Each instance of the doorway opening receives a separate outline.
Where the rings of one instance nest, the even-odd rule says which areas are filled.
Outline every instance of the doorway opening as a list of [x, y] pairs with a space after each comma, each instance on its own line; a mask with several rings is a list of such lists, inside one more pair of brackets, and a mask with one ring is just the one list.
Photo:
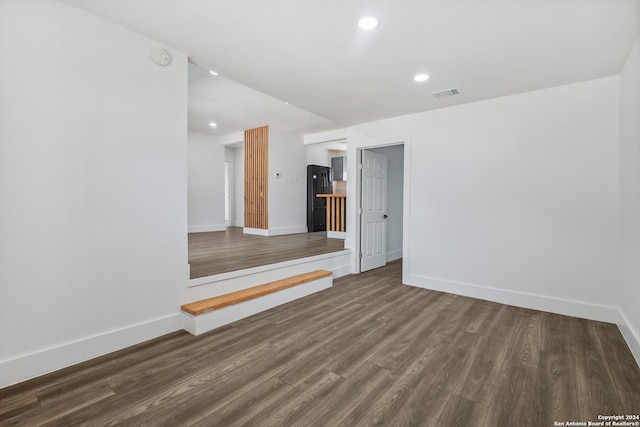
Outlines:
[[357, 178], [358, 194], [359, 237], [355, 240], [359, 243], [358, 271], [363, 272], [386, 265], [386, 263], [402, 258], [405, 250], [405, 196], [405, 158], [406, 154], [404, 142], [381, 146], [369, 147], [358, 150], [358, 165], [359, 173]]

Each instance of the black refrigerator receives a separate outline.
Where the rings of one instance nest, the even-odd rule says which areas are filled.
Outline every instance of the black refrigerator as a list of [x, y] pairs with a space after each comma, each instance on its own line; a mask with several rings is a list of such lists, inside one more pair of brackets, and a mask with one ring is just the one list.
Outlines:
[[331, 168], [329, 167], [314, 165], [307, 165], [307, 224], [309, 232], [326, 231], [326, 207], [327, 199], [317, 197], [316, 194], [330, 194], [333, 192], [332, 185]]

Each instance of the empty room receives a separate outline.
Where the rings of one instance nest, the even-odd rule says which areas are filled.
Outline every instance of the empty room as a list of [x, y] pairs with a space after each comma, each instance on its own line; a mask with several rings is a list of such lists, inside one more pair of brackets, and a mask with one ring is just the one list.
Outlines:
[[405, 0], [304, 1], [0, 0], [0, 425], [393, 426], [640, 426], [640, 0]]

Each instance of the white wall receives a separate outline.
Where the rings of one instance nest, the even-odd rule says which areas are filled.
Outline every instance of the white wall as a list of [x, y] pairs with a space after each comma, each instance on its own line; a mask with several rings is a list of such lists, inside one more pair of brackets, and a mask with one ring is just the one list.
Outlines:
[[[303, 141], [302, 135], [295, 134], [278, 129], [269, 127], [269, 234], [269, 235], [299, 233], [307, 232], [306, 221], [306, 161], [307, 151]], [[280, 174], [279, 178], [275, 177], [276, 172]]]
[[403, 241], [403, 184], [404, 162], [404, 149], [403, 145], [394, 145], [392, 146], [376, 148], [369, 150], [387, 156], [387, 212], [388, 216], [387, 223], [386, 249], [388, 262], [402, 257]]
[[333, 157], [346, 156], [346, 143], [334, 141], [313, 143], [305, 145], [307, 153], [307, 164], [331, 167], [331, 158]]
[[188, 278], [187, 253], [187, 56], [171, 50], [172, 64], [163, 68], [150, 61], [150, 50], [161, 45], [74, 8], [43, 0], [5, 0], [0, 3], [0, 194], [2, 205], [0, 217], [0, 387], [180, 329], [178, 303]]
[[[611, 321], [617, 320], [620, 292], [615, 284], [619, 282], [619, 261], [618, 76], [596, 80], [354, 126], [349, 132], [349, 174], [355, 173], [355, 153], [358, 148], [405, 140], [405, 224], [408, 228], [404, 253], [405, 283], [556, 312]], [[358, 234], [351, 226], [346, 244], [353, 248]], [[355, 222], [355, 205], [349, 204], [349, 224]], [[349, 181], [349, 194], [356, 194], [355, 181]]]
[[[229, 181], [229, 216], [228, 225], [233, 225], [235, 214], [236, 193], [235, 160], [235, 152], [234, 148], [230, 147], [224, 147], [225, 160], [229, 165], [228, 177]], [[242, 185], [242, 180], [240, 184]]]
[[233, 149], [234, 159], [235, 190], [234, 195], [235, 200], [234, 205], [234, 215], [233, 226], [244, 227], [244, 147], [242, 146]]
[[636, 43], [622, 71], [620, 78], [620, 90], [621, 136], [620, 140], [621, 194], [621, 232], [622, 254], [622, 278], [621, 297], [622, 311], [626, 321], [626, 328], [620, 328], [640, 365], [640, 311], [637, 306], [640, 301], [640, 38]]
[[318, 143], [306, 145], [307, 155], [307, 164], [311, 165], [315, 165], [331, 167], [331, 163], [328, 150], [326, 143]]
[[222, 231], [226, 229], [224, 213], [224, 174], [225, 148], [219, 144], [218, 137], [211, 135], [193, 131], [188, 131], [188, 232], [197, 232]]

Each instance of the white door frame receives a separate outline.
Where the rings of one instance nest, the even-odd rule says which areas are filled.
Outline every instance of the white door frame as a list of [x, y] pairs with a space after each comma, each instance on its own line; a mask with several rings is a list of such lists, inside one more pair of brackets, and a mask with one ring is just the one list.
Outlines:
[[231, 198], [232, 177], [230, 176], [231, 170], [231, 163], [225, 160], [224, 165], [224, 199], [225, 221], [225, 226], [231, 226], [231, 215], [232, 211]]
[[405, 277], [408, 277], [410, 257], [410, 194], [411, 184], [410, 175], [412, 163], [411, 162], [411, 139], [408, 135], [403, 137], [391, 139], [384, 142], [378, 141], [374, 143], [364, 144], [358, 144], [355, 151], [356, 156], [354, 161], [356, 173], [352, 174], [356, 179], [354, 203], [351, 204], [351, 209], [355, 210], [355, 215], [357, 226], [353, 227], [354, 234], [353, 241], [354, 254], [353, 255], [353, 266], [352, 273], [361, 273], [360, 253], [361, 251], [361, 216], [358, 210], [361, 205], [361, 176], [359, 169], [359, 165], [361, 157], [361, 151], [367, 149], [398, 145], [404, 145], [403, 180], [403, 264], [402, 268], [403, 284]]

